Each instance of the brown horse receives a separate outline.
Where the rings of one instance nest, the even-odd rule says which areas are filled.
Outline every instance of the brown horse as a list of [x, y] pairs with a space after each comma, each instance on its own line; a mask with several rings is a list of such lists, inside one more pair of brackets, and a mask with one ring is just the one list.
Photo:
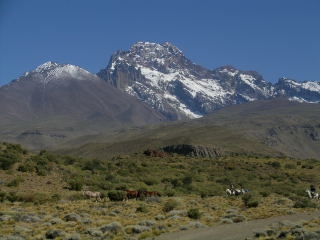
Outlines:
[[160, 193], [156, 191], [146, 191], [146, 197], [161, 197]]
[[139, 192], [134, 190], [125, 190], [126, 194], [126, 199], [137, 199], [139, 194]]
[[139, 191], [138, 193], [138, 197], [139, 199], [148, 198], [155, 197], [159, 197], [162, 195], [158, 192], [154, 191], [149, 191], [143, 190], [145, 191]]

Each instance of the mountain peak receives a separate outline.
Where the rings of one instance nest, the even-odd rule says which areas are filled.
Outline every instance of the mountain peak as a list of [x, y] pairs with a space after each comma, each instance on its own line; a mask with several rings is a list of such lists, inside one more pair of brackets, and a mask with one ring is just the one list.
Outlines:
[[48, 83], [49, 81], [56, 80], [71, 79], [69, 78], [81, 80], [89, 79], [93, 79], [97, 78], [97, 76], [75, 65], [69, 64], [62, 64], [51, 61], [47, 61], [36, 68], [30, 72], [25, 72], [24, 77], [35, 79], [43, 83]]
[[172, 53], [178, 53], [182, 54], [182, 51], [176, 47], [176, 46], [169, 42], [165, 42], [160, 44], [158, 43], [148, 42], [144, 42], [140, 41], [134, 44], [133, 44], [130, 50], [131, 51], [136, 51], [137, 49], [142, 50], [142, 49], [154, 51], [163, 51], [165, 50]]
[[50, 70], [59, 66], [60, 64], [57, 63], [52, 61], [48, 61], [38, 66], [34, 71], [35, 72], [42, 72]]
[[141, 58], [145, 60], [157, 60], [157, 58], [161, 63], [164, 60], [159, 60], [160, 59], [170, 58], [175, 57], [179, 57], [183, 56], [182, 51], [172, 44], [168, 42], [162, 43], [163, 44], [148, 42], [138, 42], [131, 46], [129, 53], [133, 58], [137, 59]]

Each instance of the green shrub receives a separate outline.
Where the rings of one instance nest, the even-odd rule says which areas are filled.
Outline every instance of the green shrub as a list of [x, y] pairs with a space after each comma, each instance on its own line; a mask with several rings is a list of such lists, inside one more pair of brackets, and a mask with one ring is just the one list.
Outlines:
[[270, 165], [274, 168], [278, 169], [282, 167], [281, 166], [280, 162], [274, 161], [273, 162], [272, 161]]
[[144, 182], [145, 184], [150, 186], [158, 184], [160, 182], [155, 178], [148, 178], [144, 180]]
[[17, 169], [18, 171], [23, 172], [31, 172], [35, 171], [35, 167], [32, 163], [26, 162], [24, 163], [19, 165], [19, 167]]
[[11, 202], [14, 202], [19, 201], [19, 198], [15, 192], [10, 192], [10, 193], [6, 195], [6, 199]]
[[20, 161], [21, 157], [19, 155], [15, 154], [12, 153], [5, 150], [6, 151], [1, 152], [0, 155], [0, 169], [5, 170], [7, 170], [11, 168], [16, 162]]
[[261, 194], [260, 195], [263, 197], [268, 197], [270, 194], [270, 192], [264, 191], [259, 193]]
[[88, 170], [92, 171], [99, 170], [103, 170], [107, 169], [102, 165], [102, 162], [97, 159], [92, 159], [94, 160], [87, 160], [84, 164], [82, 168], [84, 170]]
[[199, 209], [195, 208], [191, 209], [187, 212], [189, 218], [196, 219], [200, 219], [201, 215], [201, 212], [200, 214]]
[[176, 200], [172, 199], [171, 199], [167, 202], [166, 202], [163, 208], [163, 211], [166, 212], [172, 211], [172, 210], [176, 208], [179, 204]]
[[48, 173], [49, 172], [47, 168], [43, 166], [37, 166], [35, 167], [37, 175], [40, 176], [46, 176]]
[[77, 159], [73, 157], [69, 156], [64, 156], [63, 159], [65, 165], [71, 165], [77, 162]]
[[186, 185], [191, 185], [193, 181], [193, 180], [192, 176], [185, 176], [182, 180], [183, 184]]
[[147, 205], [141, 204], [138, 208], [137, 206], [136, 212], [140, 212], [145, 213], [149, 212], [149, 211], [146, 206]]
[[20, 183], [24, 181], [23, 178], [19, 177], [16, 178], [9, 182], [7, 184], [8, 187], [17, 187]]
[[312, 208], [316, 207], [316, 204], [310, 201], [310, 199], [306, 198], [300, 198], [296, 199], [296, 200], [293, 207], [296, 208]]
[[21, 154], [26, 154], [27, 152], [27, 150], [23, 149], [20, 144], [8, 144], [10, 143], [6, 144], [7, 150], [14, 153]]
[[123, 191], [110, 191], [109, 193], [108, 191], [108, 196], [111, 202], [112, 201], [121, 201], [125, 200], [126, 196], [125, 192]]
[[165, 195], [169, 197], [173, 197], [175, 195], [175, 191], [173, 190], [167, 190], [165, 193]]
[[78, 179], [72, 179], [74, 180], [70, 180], [69, 183], [69, 189], [72, 190], [77, 191], [81, 191], [83, 186], [83, 184], [82, 180]]
[[249, 193], [247, 193], [243, 195], [242, 198], [244, 205], [249, 208], [257, 207], [259, 205], [259, 201], [256, 196], [253, 195]]
[[4, 192], [0, 191], [0, 202], [2, 202], [6, 200], [6, 194], [7, 196], [6, 192]]
[[202, 199], [209, 197], [209, 193], [207, 192], [202, 192], [201, 191], [200, 196]]
[[51, 166], [49, 161], [45, 153], [45, 152], [41, 151], [39, 155], [35, 155], [33, 156], [29, 159], [30, 163], [29, 163], [30, 165], [34, 164], [36, 166], [34, 167], [36, 172], [39, 176], [46, 176], [51, 170]]

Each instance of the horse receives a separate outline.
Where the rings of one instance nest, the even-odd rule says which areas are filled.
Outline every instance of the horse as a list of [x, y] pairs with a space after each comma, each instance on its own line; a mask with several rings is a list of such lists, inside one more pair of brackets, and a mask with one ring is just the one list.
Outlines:
[[161, 194], [159, 192], [155, 191], [146, 191], [145, 193], [146, 197], [161, 197]]
[[129, 199], [135, 199], [137, 200], [139, 193], [138, 191], [134, 190], [125, 190], [126, 196], [127, 201]]
[[96, 192], [85, 190], [87, 191], [82, 191], [83, 196], [84, 196], [90, 199], [93, 198], [95, 198], [96, 201], [99, 201], [97, 200], [101, 201], [101, 194], [100, 192]]
[[306, 191], [310, 199], [320, 199], [320, 197], [319, 193], [315, 192], [311, 192], [308, 188]]
[[137, 199], [138, 199], [142, 200], [146, 198], [161, 197], [161, 194], [159, 192], [155, 191], [149, 191], [143, 190], [139, 190], [138, 192]]
[[227, 195], [229, 196], [233, 195], [233, 190], [228, 188], [225, 190]]
[[226, 190], [226, 194], [229, 196], [234, 195], [236, 196], [245, 194], [246, 193], [250, 191], [247, 189], [242, 189], [244, 188], [240, 189], [231, 189], [227, 188]]

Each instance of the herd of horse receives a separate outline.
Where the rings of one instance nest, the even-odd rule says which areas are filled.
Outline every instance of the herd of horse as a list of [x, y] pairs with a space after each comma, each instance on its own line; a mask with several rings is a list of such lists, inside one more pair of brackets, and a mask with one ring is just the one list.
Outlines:
[[[148, 198], [157, 197], [161, 197], [161, 195], [159, 192], [155, 191], [137, 190], [125, 190], [123, 191], [124, 195], [124, 199], [122, 200], [136, 199], [136, 200]], [[93, 199], [97, 201], [102, 201], [102, 196], [101, 192], [91, 191], [87, 190], [83, 190], [82, 193], [85, 198]]]
[[155, 191], [137, 190], [125, 190], [125, 195], [127, 200], [130, 199], [136, 199], [136, 200], [144, 198], [159, 197], [161, 197], [161, 194], [159, 192]]
[[[142, 199], [156, 197], [161, 197], [160, 193], [156, 191], [136, 190], [124, 190], [124, 200], [135, 199], [137, 200]], [[250, 192], [249, 191], [248, 189], [240, 188], [242, 189], [227, 188], [225, 191], [228, 197], [229, 196], [236, 196], [243, 195]], [[98, 201], [102, 201], [102, 196], [101, 192], [91, 191], [86, 190], [82, 191], [84, 197]], [[307, 188], [306, 193], [307, 193], [309, 198], [312, 199], [316, 199], [320, 200], [320, 194], [316, 192], [313, 192], [308, 189]]]
[[[242, 188], [240, 189], [227, 188], [225, 191], [228, 197], [229, 196], [236, 196], [245, 194], [249, 192], [249, 190], [247, 189]], [[306, 192], [309, 198], [311, 199], [315, 199], [320, 200], [320, 194], [316, 192], [312, 191], [308, 189], [306, 189]]]
[[245, 194], [249, 192], [249, 190], [248, 189], [240, 188], [242, 189], [227, 188], [225, 192], [226, 192], [227, 196], [232, 196], [232, 195], [236, 196]]

